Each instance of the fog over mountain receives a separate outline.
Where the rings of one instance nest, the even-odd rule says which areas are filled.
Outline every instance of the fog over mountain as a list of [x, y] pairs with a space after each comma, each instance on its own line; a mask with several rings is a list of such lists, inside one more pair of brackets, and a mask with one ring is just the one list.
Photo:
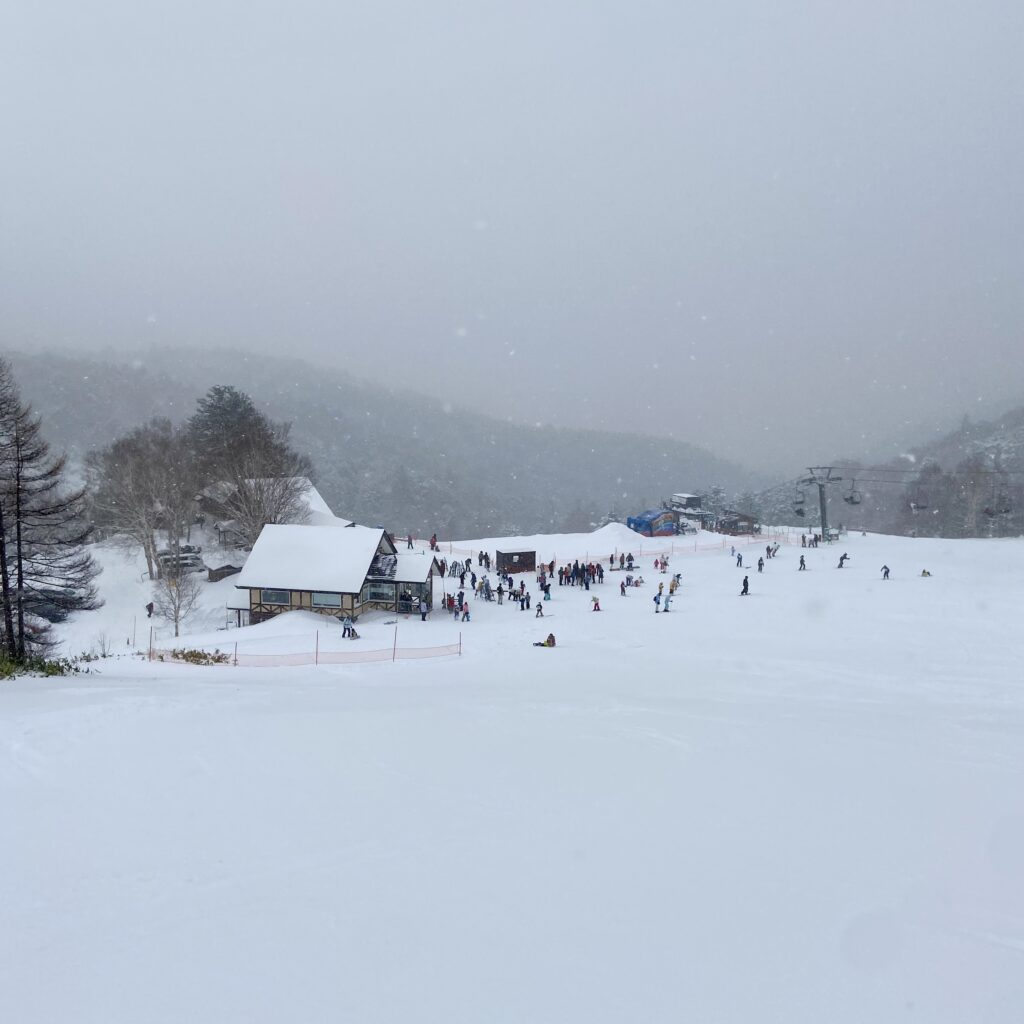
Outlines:
[[293, 358], [248, 355], [236, 352], [159, 350], [138, 358], [16, 353], [12, 360], [24, 394], [43, 418], [47, 436], [70, 452], [76, 461], [157, 415], [181, 423], [196, 410], [196, 401], [214, 384], [228, 384], [249, 393], [262, 412], [292, 425], [291, 442], [313, 460], [318, 488], [338, 515], [422, 536], [466, 537], [496, 530], [586, 530], [613, 512], [618, 519], [659, 502], [674, 490], [721, 487], [731, 494], [765, 485], [766, 478], [699, 448], [668, 438], [522, 425], [363, 380]]
[[962, 414], [1019, 400], [1024, 374], [1019, 268], [1024, 225], [1024, 66], [1019, 58], [1024, 8], [1007, 0], [954, 0], [926, 7], [876, 0], [846, 5], [740, 0], [730, 4], [534, 2], [349, 5], [303, 0], [287, 6], [208, 0], [155, 7], [115, 0], [86, 4], [9, 4], [0, 34], [0, 190], [0, 348], [231, 347], [258, 354], [300, 354], [378, 381], [523, 422], [641, 432], [700, 444], [728, 458], [782, 473], [835, 452], [862, 458], [913, 423], [955, 424]]

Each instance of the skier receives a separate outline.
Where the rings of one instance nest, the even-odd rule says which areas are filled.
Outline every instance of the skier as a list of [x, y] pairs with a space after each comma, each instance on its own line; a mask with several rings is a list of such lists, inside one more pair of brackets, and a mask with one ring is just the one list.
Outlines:
[[[600, 609], [599, 599], [596, 595], [592, 597], [592, 611], [598, 612], [602, 610]], [[540, 607], [540, 605], [537, 606]]]
[[625, 581], [620, 581], [620, 596], [626, 596], [626, 585]]
[[883, 565], [881, 569], [882, 575], [882, 580], [889, 580], [890, 569], [887, 565]]
[[656, 614], [660, 612], [660, 605], [662, 597], [660, 592], [654, 595], [653, 600], [655, 604], [655, 610]]
[[840, 557], [837, 568], [842, 569], [845, 563], [850, 557], [847, 553], [843, 553]]
[[667, 614], [670, 610], [670, 606], [672, 599], [671, 593], [664, 596], [664, 603], [663, 612]]
[[543, 605], [542, 602], [537, 602], [536, 607], [535, 617], [544, 617]]
[[764, 557], [759, 557], [757, 564], [757, 571], [762, 574], [764, 565]]
[[463, 604], [462, 609], [462, 616], [461, 621], [465, 622], [470, 621], [470, 606], [468, 601]]
[[742, 563], [743, 559], [742, 553], [737, 553], [736, 558], [736, 567], [742, 567]]
[[407, 535], [407, 549], [413, 549], [413, 539], [411, 533]]
[[806, 571], [805, 555], [800, 555], [799, 562], [798, 571]]
[[743, 580], [740, 596], [749, 596], [749, 579], [746, 575]]

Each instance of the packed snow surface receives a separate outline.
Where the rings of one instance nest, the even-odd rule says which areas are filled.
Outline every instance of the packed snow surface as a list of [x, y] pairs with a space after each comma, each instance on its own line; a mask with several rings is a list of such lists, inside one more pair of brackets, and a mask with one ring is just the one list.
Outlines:
[[[105, 609], [77, 616], [63, 628], [68, 651], [87, 650], [102, 633], [120, 656], [93, 662], [88, 676], [10, 681], [0, 686], [0, 1019], [25, 1024], [367, 1022], [697, 1022], [701, 1024], [1020, 1023], [1024, 1018], [1024, 678], [1021, 668], [1024, 541], [936, 541], [850, 536], [826, 551], [785, 544], [763, 570], [737, 567], [728, 547], [671, 556], [684, 581], [669, 614], [655, 614], [653, 556], [643, 556], [644, 586], [620, 596], [618, 571], [590, 591], [554, 586], [542, 621], [514, 606], [472, 602], [472, 621], [398, 619], [399, 642], [444, 643], [463, 632], [462, 658], [299, 669], [204, 668], [143, 662], [124, 653], [133, 628], [142, 648], [148, 584], [116, 553], [103, 549]], [[248, 630], [222, 632], [231, 580], [210, 586], [189, 646], [223, 637], [283, 649], [320, 629], [320, 619], [301, 614]], [[512, 538], [508, 548], [561, 554], [565, 538]], [[361, 619], [366, 645], [395, 631], [394, 615]], [[606, 559], [615, 547], [600, 537], [590, 551]], [[755, 561], [764, 544], [743, 544], [744, 562]], [[555, 650], [531, 646], [552, 630]]]

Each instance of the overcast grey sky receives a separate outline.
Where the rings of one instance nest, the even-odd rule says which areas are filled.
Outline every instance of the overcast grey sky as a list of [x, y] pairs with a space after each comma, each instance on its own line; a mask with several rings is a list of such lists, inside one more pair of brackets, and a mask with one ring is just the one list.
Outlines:
[[673, 434], [752, 464], [783, 469], [857, 450], [914, 424], [1024, 397], [1024, 211], [1024, 6], [1019, 0], [640, 2], [413, 2], [56, 0], [4, 5], [0, 20], [0, 347], [219, 344], [299, 354], [524, 420]]

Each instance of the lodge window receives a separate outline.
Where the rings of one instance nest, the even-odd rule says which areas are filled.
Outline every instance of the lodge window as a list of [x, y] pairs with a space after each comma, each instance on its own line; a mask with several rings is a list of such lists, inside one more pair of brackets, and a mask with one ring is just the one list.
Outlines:
[[394, 602], [395, 598], [395, 589], [394, 584], [386, 583], [371, 583], [366, 584], [363, 589], [361, 595], [362, 602], [372, 601], [377, 602]]
[[313, 607], [322, 607], [341, 608], [341, 595], [334, 593], [313, 592], [311, 596]]
[[283, 590], [270, 590], [264, 589], [260, 591], [261, 597], [261, 603], [265, 604], [286, 605], [291, 605], [290, 592]]

